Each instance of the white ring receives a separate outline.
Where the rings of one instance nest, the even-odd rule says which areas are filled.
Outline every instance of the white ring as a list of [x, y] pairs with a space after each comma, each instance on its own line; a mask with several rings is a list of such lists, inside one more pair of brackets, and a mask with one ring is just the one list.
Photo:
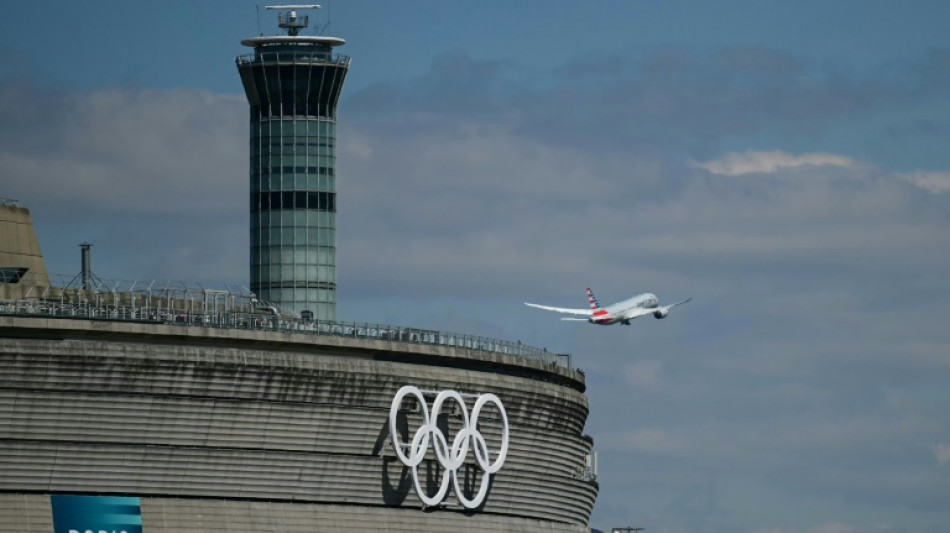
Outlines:
[[[479, 395], [470, 416], [465, 401], [459, 392], [451, 390], [440, 391], [434, 400], [431, 416], [421, 389], [408, 385], [399, 389], [392, 402], [389, 419], [390, 425], [390, 439], [396, 454], [402, 464], [412, 469], [413, 482], [420, 500], [427, 506], [438, 506], [447, 495], [450, 479], [460, 504], [471, 510], [482, 505], [488, 490], [490, 476], [500, 470], [507, 456], [509, 441], [509, 426], [506, 412], [501, 401], [496, 395], [490, 393]], [[502, 423], [502, 443], [494, 462], [485, 439], [478, 428], [479, 417], [483, 407], [489, 403], [494, 404], [499, 411]], [[399, 440], [396, 420], [401, 403], [407, 395], [416, 397], [422, 418], [422, 425], [416, 430], [408, 444]], [[419, 480], [418, 468], [428, 451], [430, 440], [437, 460], [444, 470], [437, 493], [431, 497], [424, 491]], [[484, 471], [478, 493], [471, 499], [466, 499], [459, 485], [458, 471], [464, 464], [469, 448], [473, 449], [476, 463]], [[455, 436], [450, 445], [446, 436], [437, 425], [439, 416], [446, 400], [452, 400], [459, 405], [462, 427]], [[404, 448], [408, 448], [409, 454], [405, 453]]]

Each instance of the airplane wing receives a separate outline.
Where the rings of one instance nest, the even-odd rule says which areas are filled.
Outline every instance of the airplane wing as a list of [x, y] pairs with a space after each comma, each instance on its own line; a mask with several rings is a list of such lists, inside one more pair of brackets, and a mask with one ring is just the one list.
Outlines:
[[586, 316], [591, 316], [593, 312], [591, 309], [572, 309], [562, 308], [547, 306], [536, 304], [526, 302], [525, 305], [536, 308], [562, 313], [579, 315]]
[[564, 321], [579, 321], [586, 322], [590, 321], [588, 319], [580, 318], [566, 317], [562, 317], [561, 320]]
[[674, 307], [688, 302], [692, 299], [691, 297], [682, 301], [671, 304], [667, 306], [662, 306], [655, 308], [639, 308], [631, 309], [623, 313], [623, 318], [626, 320], [631, 320], [639, 317], [653, 314], [658, 311], [664, 311], [667, 313]]
[[679, 305], [684, 304], [692, 300], [692, 298], [690, 297], [682, 301], [666, 306], [664, 306], [668, 309], [670, 309], [674, 307]]
[[652, 314], [657, 311], [657, 308], [634, 308], [627, 311], [623, 313], [623, 318], [626, 320], [631, 320], [643, 316]]

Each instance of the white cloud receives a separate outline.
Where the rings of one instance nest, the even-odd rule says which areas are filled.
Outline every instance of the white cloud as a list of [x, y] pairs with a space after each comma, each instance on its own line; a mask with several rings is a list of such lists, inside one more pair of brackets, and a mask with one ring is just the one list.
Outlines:
[[950, 172], [946, 171], [919, 171], [915, 172], [898, 174], [898, 177], [933, 193], [939, 194], [950, 191]]
[[747, 151], [740, 153], [730, 153], [721, 158], [708, 161], [704, 163], [695, 163], [694, 166], [704, 169], [714, 174], [729, 176], [739, 176], [749, 174], [772, 174], [783, 170], [808, 166], [827, 166], [851, 168], [857, 164], [850, 158], [834, 154], [820, 153], [813, 153], [798, 155], [793, 155], [780, 151]]
[[950, 464], [950, 445], [946, 444], [939, 444], [934, 447], [934, 453], [937, 460], [940, 465]]

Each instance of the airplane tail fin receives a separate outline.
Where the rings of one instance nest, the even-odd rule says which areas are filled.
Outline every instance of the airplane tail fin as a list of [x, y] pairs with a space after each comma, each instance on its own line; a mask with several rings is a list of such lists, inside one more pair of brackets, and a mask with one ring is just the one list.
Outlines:
[[591, 289], [587, 288], [586, 290], [590, 306], [592, 310], [599, 310], [600, 306], [595, 297]]

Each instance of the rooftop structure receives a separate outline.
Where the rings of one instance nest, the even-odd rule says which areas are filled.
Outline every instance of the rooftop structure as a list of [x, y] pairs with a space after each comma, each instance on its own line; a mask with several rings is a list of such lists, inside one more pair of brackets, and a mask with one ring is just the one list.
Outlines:
[[279, 26], [286, 31], [285, 35], [257, 37], [243, 40], [241, 44], [254, 48], [254, 53], [237, 57], [236, 62], [250, 107], [250, 288], [262, 300], [273, 302], [283, 311], [330, 322], [336, 319], [336, 137], [337, 104], [350, 61], [348, 57], [333, 53], [333, 48], [346, 42], [341, 38], [301, 34], [309, 25], [309, 16], [301, 16], [296, 11], [318, 9], [317, 5], [267, 6], [282, 11], [278, 16]]
[[0, 298], [17, 298], [21, 293], [18, 284], [28, 275], [35, 284], [49, 286], [49, 281], [43, 257], [32, 221], [29, 210], [20, 206], [17, 200], [0, 197]]

